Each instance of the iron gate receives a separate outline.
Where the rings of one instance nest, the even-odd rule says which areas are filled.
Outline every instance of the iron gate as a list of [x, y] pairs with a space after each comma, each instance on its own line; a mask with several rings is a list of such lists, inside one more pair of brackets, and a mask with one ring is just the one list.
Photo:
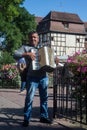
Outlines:
[[53, 77], [53, 117], [56, 118], [63, 117], [80, 123], [83, 124], [87, 125], [87, 80], [86, 80], [84, 88], [85, 94], [83, 94], [82, 78], [80, 74], [80, 77], [77, 77], [73, 76], [73, 75], [69, 70], [67, 66], [63, 66], [65, 67], [57, 67], [54, 72]]

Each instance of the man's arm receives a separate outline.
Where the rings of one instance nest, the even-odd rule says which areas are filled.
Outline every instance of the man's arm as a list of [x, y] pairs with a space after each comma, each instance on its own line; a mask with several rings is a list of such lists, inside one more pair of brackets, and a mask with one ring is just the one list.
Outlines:
[[23, 46], [17, 50], [16, 49], [14, 53], [14, 57], [15, 59], [19, 59], [23, 57], [30, 59], [29, 58], [33, 60], [35, 59], [35, 53], [34, 52], [30, 52], [30, 49], [32, 48], [26, 47], [25, 49], [25, 46]]

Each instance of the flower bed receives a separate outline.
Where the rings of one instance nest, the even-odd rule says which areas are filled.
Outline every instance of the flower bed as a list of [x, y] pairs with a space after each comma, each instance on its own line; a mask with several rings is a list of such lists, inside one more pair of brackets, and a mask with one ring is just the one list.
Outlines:
[[20, 85], [20, 79], [19, 72], [16, 65], [10, 64], [6, 64], [5, 66], [4, 64], [1, 70], [0, 76], [2, 81], [2, 86], [4, 87], [8, 87], [6, 86], [11, 87], [9, 86], [19, 87]]

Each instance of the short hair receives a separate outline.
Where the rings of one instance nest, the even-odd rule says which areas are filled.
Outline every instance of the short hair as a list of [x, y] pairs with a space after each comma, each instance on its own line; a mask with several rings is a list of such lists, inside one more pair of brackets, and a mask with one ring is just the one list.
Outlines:
[[35, 33], [39, 34], [36, 32], [38, 31], [32, 31], [28, 33], [28, 36], [30, 36]]
[[31, 38], [33, 34], [37, 34], [39, 40], [39, 36], [37, 32], [38, 31], [32, 31], [28, 33], [28, 38], [29, 44], [31, 44], [30, 41], [31, 43]]

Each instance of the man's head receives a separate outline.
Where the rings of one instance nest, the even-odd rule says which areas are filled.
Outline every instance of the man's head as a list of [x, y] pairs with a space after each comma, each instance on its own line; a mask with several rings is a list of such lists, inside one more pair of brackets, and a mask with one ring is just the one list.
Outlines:
[[30, 32], [28, 36], [29, 40], [29, 44], [32, 46], [37, 46], [39, 41], [39, 37], [37, 32], [35, 31], [31, 32]]

